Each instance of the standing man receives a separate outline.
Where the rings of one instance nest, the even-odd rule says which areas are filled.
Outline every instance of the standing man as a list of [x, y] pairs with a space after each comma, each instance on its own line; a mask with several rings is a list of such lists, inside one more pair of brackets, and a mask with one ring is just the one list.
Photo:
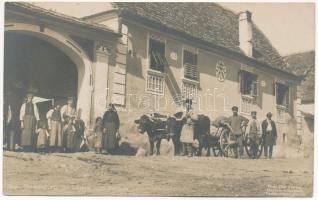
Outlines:
[[36, 137], [35, 133], [37, 121], [39, 121], [39, 115], [37, 107], [35, 103], [33, 103], [33, 94], [29, 93], [30, 94], [27, 94], [25, 103], [22, 104], [20, 111], [20, 117], [22, 133], [21, 136], [21, 147], [22, 145], [24, 151], [30, 151], [34, 150], [36, 143]]
[[270, 159], [272, 158], [273, 148], [274, 145], [276, 145], [277, 135], [276, 125], [274, 121], [270, 118], [272, 118], [272, 113], [268, 112], [266, 116], [267, 116], [267, 120], [266, 118], [262, 123], [262, 135], [264, 143], [264, 152], [265, 158], [268, 158], [268, 155]]
[[249, 120], [246, 118], [240, 115], [238, 115], [238, 108], [237, 106], [233, 106], [232, 109], [233, 115], [229, 117], [228, 121], [230, 126], [231, 132], [231, 133], [234, 137], [234, 139], [237, 143], [238, 144], [238, 148], [239, 149], [235, 148], [234, 149], [235, 158], [241, 158], [243, 155], [243, 132], [244, 134], [243, 128], [248, 124]]
[[252, 111], [251, 114], [252, 119], [249, 124], [249, 126], [247, 129], [248, 133], [248, 137], [250, 141], [250, 154], [252, 155], [251, 158], [253, 159], [257, 159], [257, 155], [259, 146], [261, 130], [260, 128], [260, 124], [258, 120], [257, 119], [257, 113], [256, 111]]
[[52, 152], [58, 151], [62, 151], [62, 124], [61, 107], [60, 105], [56, 104], [53, 109], [49, 110], [46, 116], [46, 117], [48, 121], [48, 126], [50, 135], [49, 144], [49, 151]]
[[104, 153], [106, 154], [110, 153], [111, 155], [116, 147], [117, 138], [116, 138], [118, 133], [120, 122], [117, 112], [113, 104], [109, 104], [108, 109], [105, 113], [103, 117], [103, 127], [102, 146], [102, 152], [104, 149]]
[[181, 120], [185, 120], [185, 125], [182, 127], [180, 141], [183, 145], [183, 155], [187, 155], [186, 154], [190, 157], [194, 156], [193, 155], [194, 134], [194, 124], [197, 119], [198, 121], [198, 117], [197, 114], [195, 114], [192, 108], [192, 100], [190, 99], [186, 99], [185, 102], [185, 106], [186, 110], [187, 111], [183, 112], [183, 116], [179, 119]]
[[68, 97], [67, 102], [68, 103], [61, 108], [62, 120], [62, 125], [63, 127], [66, 123], [66, 119], [75, 118], [76, 116], [76, 109], [74, 103], [74, 98], [72, 97]]

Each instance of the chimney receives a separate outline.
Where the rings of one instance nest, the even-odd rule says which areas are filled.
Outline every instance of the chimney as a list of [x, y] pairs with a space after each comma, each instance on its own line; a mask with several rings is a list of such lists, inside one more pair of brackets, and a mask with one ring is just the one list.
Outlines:
[[248, 11], [244, 11], [239, 13], [239, 37], [240, 49], [243, 51], [246, 56], [252, 57], [253, 48], [252, 39], [252, 21], [251, 16], [252, 18], [252, 13]]

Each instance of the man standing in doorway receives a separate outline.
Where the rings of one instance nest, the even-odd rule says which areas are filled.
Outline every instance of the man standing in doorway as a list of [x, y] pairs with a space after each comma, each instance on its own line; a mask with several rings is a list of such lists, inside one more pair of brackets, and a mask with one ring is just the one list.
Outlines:
[[232, 109], [233, 115], [229, 117], [228, 121], [231, 129], [231, 132], [234, 138], [238, 145], [238, 149], [236, 148], [234, 148], [234, 153], [235, 158], [241, 158], [243, 155], [243, 128], [248, 124], [249, 120], [246, 118], [240, 115], [238, 115], [238, 108], [237, 106], [233, 106]]
[[274, 121], [270, 118], [272, 118], [272, 113], [268, 112], [266, 116], [267, 116], [267, 120], [266, 118], [262, 123], [262, 130], [264, 145], [264, 154], [265, 158], [268, 158], [268, 156], [271, 160], [273, 151], [273, 146], [276, 145], [277, 135], [276, 125]]

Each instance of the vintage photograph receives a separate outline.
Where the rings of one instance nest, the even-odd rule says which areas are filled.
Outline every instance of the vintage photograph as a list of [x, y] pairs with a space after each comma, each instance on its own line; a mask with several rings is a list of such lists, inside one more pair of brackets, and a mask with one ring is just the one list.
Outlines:
[[73, 2], [4, 2], [3, 75], [3, 195], [8, 196], [123, 196], [234, 197], [313, 197], [314, 167], [315, 36], [315, 2], [282, 3], [208, 2]]

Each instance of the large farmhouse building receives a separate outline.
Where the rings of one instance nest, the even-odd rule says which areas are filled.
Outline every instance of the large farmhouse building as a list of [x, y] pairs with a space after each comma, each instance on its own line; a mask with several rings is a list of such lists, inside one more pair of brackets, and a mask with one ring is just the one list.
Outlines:
[[283, 141], [283, 135], [294, 129], [289, 124], [295, 125], [299, 102], [298, 98], [300, 93], [297, 89], [300, 79], [289, 71], [283, 59], [258, 27], [252, 22], [252, 13], [246, 11], [236, 14], [213, 3], [112, 3], [113, 9], [79, 19], [67, 16], [29, 4], [28, 3], [6, 3], [5, 12], [5, 91], [14, 91], [18, 105], [22, 102], [24, 93], [31, 88], [39, 96], [63, 102], [67, 96], [75, 96], [77, 100], [77, 108], [82, 110], [82, 117], [89, 126], [95, 117], [102, 115], [108, 103], [116, 103], [123, 126], [132, 126], [134, 118], [144, 113], [157, 112], [164, 114], [173, 114], [181, 108], [182, 101], [187, 98], [193, 99], [195, 109], [200, 113], [207, 115], [212, 119], [221, 115], [230, 115], [231, 106], [238, 106], [241, 114], [248, 116], [252, 110], [257, 110], [260, 119], [264, 118], [267, 112], [272, 112], [278, 124], [279, 141]]

